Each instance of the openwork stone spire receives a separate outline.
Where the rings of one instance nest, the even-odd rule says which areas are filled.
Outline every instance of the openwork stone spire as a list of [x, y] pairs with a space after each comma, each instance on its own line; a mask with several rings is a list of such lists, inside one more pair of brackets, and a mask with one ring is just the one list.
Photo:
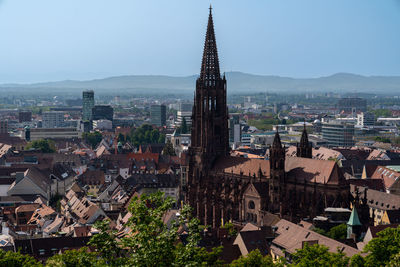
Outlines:
[[306, 129], [305, 123], [304, 122], [304, 127], [301, 138], [300, 142], [300, 146], [303, 147], [307, 147], [309, 146], [308, 135]]
[[277, 130], [275, 134], [272, 147], [275, 148], [282, 148], [282, 146], [279, 133], [278, 130]]
[[215, 36], [211, 5], [210, 10], [207, 29], [205, 40], [202, 62], [200, 75], [200, 79], [206, 82], [210, 82], [206, 85], [213, 85], [217, 79], [220, 79], [220, 73], [218, 55]]
[[310, 158], [312, 158], [312, 146], [309, 142], [305, 121], [304, 123], [304, 127], [300, 141], [301, 142], [297, 144], [297, 151], [296, 153], [297, 157]]

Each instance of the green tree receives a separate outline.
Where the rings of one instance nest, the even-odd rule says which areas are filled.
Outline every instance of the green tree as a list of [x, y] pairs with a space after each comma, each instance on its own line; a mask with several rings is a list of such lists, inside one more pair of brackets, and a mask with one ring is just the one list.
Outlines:
[[347, 225], [345, 224], [341, 224], [334, 227], [333, 227], [328, 231], [327, 236], [333, 239], [337, 240], [342, 239], [346, 239], [347, 233]]
[[55, 146], [53, 141], [48, 139], [43, 139], [39, 140], [36, 140], [29, 143], [28, 144], [26, 148], [26, 149], [30, 149], [32, 148], [41, 150], [41, 152], [46, 153], [53, 153], [56, 151]]
[[374, 138], [374, 141], [386, 143], [391, 143], [391, 140], [388, 138], [377, 136]]
[[126, 141], [125, 136], [121, 133], [119, 133], [117, 138], [118, 142], [120, 142], [125, 143]]
[[398, 253], [397, 254], [392, 256], [390, 261], [387, 265], [390, 267], [400, 267], [400, 252]]
[[350, 260], [350, 267], [364, 267], [365, 265], [365, 260], [361, 255], [357, 254], [355, 255], [353, 255]]
[[169, 139], [163, 149], [163, 155], [177, 156], [176, 155], [176, 154], [172, 144], [170, 140]]
[[228, 231], [228, 235], [232, 236], [233, 237], [237, 235], [237, 232], [234, 226], [231, 222], [227, 222], [229, 223], [225, 223], [221, 228], [227, 229]]
[[[202, 229], [199, 223], [199, 220], [191, 216], [191, 210], [189, 206], [185, 206], [181, 209], [177, 221], [168, 228], [163, 222], [163, 215], [172, 208], [174, 203], [171, 198], [164, 198], [163, 194], [159, 192], [151, 195], [142, 195], [134, 198], [130, 205], [129, 210], [132, 215], [127, 224], [130, 229], [132, 234], [123, 238], [123, 247], [127, 250], [129, 265], [138, 266], [198, 266], [204, 264], [210, 266], [221, 265], [218, 260], [218, 256], [221, 250], [220, 248], [213, 250], [211, 253], [198, 246], [201, 236], [200, 234]], [[187, 234], [185, 245], [177, 244], [179, 240], [178, 228], [185, 227]]]
[[165, 135], [160, 133], [158, 129], [153, 129], [152, 125], [145, 124], [140, 127], [135, 129], [132, 129], [130, 135], [129, 139], [130, 139], [132, 144], [137, 147], [140, 145], [147, 144], [161, 143], [165, 143]]
[[384, 266], [389, 264], [400, 252], [400, 225], [396, 228], [389, 228], [389, 227], [378, 233], [377, 232], [377, 237], [372, 239], [364, 248], [364, 252], [369, 254], [365, 258], [365, 266]]
[[166, 134], [160, 134], [158, 140], [157, 144], [158, 143], [161, 143], [159, 144], [165, 143], [166, 136], [164, 135]]
[[101, 258], [99, 257], [97, 253], [91, 252], [88, 251], [88, 248], [84, 247], [78, 250], [67, 250], [61, 254], [57, 254], [49, 258], [46, 262], [46, 267], [74, 267], [78, 266], [83, 267], [94, 267], [107, 266], [106, 262]]
[[373, 112], [376, 118], [383, 117], [391, 117], [392, 115], [391, 111], [387, 109], [375, 109], [377, 110], [372, 110], [372, 114]]
[[233, 261], [230, 265], [230, 266], [235, 267], [269, 267], [276, 266], [273, 261], [271, 257], [272, 256], [266, 255], [268, 256], [263, 256], [260, 251], [258, 249], [251, 251], [248, 255], [244, 256], [240, 256], [239, 259]]
[[349, 258], [345, 256], [343, 252], [339, 251], [335, 253], [329, 252], [329, 250], [326, 246], [318, 245], [320, 244], [309, 245], [305, 242], [305, 247], [296, 251], [292, 256], [294, 266], [324, 266], [329, 267], [327, 266], [347, 267], [349, 263]]
[[327, 236], [327, 234], [325, 230], [317, 227], [313, 228], [312, 230], [317, 233], [322, 235]]
[[96, 148], [97, 145], [101, 142], [102, 138], [102, 136], [100, 132], [94, 131], [96, 132], [90, 133], [83, 133], [82, 137], [87, 144], [91, 146], [92, 149]]
[[15, 267], [30, 266], [43, 266], [39, 262], [32, 257], [31, 256], [22, 254], [18, 252], [13, 252], [9, 251], [5, 252], [4, 250], [0, 250], [0, 266], [11, 266]]
[[122, 250], [120, 245], [117, 241], [116, 232], [115, 230], [110, 230], [109, 225], [110, 221], [106, 220], [101, 221], [97, 221], [94, 226], [95, 228], [99, 230], [99, 233], [94, 235], [89, 241], [88, 245], [93, 246], [99, 254], [106, 262], [108, 266], [119, 266], [123, 265], [127, 262], [126, 258], [122, 257]]
[[61, 210], [61, 201], [63, 197], [63, 196], [57, 193], [51, 197], [49, 201], [49, 205], [55, 209], [56, 211], [60, 212]]

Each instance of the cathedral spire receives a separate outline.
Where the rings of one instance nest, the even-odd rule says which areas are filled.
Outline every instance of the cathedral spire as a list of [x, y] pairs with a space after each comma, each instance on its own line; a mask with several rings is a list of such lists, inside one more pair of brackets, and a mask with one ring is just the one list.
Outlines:
[[[210, 10], [206, 35], [205, 40], [204, 49], [201, 68], [200, 76], [200, 80], [212, 82], [220, 78], [220, 73], [218, 55], [215, 35], [213, 21], [212, 12], [212, 8], [210, 4]], [[210, 83], [209, 85], [214, 84]]]
[[278, 131], [278, 127], [277, 129], [274, 137], [272, 148], [282, 148], [282, 146], [280, 136]]
[[304, 126], [300, 142], [300, 146], [304, 147], [308, 147], [309, 144], [307, 131], [306, 130], [306, 125], [304, 121]]
[[228, 112], [226, 100], [226, 82], [225, 78], [221, 78], [220, 73], [217, 49], [214, 30], [212, 11], [210, 7], [207, 29], [205, 39], [203, 55], [200, 75], [196, 82], [196, 88], [193, 111], [192, 118], [192, 139], [191, 146], [209, 154], [206, 158], [212, 162], [217, 155], [227, 155], [229, 150], [229, 137], [227, 121], [228, 121]]
[[312, 147], [310, 143], [309, 144], [308, 136], [306, 128], [306, 124], [304, 120], [304, 126], [300, 141], [301, 142], [297, 144], [297, 157], [310, 158], [312, 158]]

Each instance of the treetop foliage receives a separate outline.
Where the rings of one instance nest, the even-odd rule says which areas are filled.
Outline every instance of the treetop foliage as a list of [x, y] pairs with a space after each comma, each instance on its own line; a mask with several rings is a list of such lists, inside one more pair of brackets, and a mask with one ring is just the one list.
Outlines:
[[[174, 202], [170, 197], [165, 198], [161, 192], [150, 195], [142, 195], [133, 199], [128, 210], [132, 215], [127, 224], [129, 230], [124, 237], [118, 238], [115, 231], [110, 229], [108, 220], [96, 222], [95, 227], [100, 232], [93, 236], [88, 244], [94, 252], [85, 247], [78, 250], [70, 250], [53, 256], [46, 261], [45, 266], [82, 266], [87, 267], [110, 266], [224, 266], [219, 259], [223, 247], [218, 247], [210, 251], [198, 246], [201, 239], [201, 232], [205, 229], [200, 224], [198, 219], [192, 217], [190, 206], [184, 206], [176, 215], [176, 220], [170, 225], [164, 224], [163, 219], [166, 213], [172, 211]], [[378, 233], [378, 237], [371, 240], [366, 246], [362, 255], [357, 254], [350, 258], [340, 251], [330, 252], [328, 248], [318, 244], [310, 245], [306, 243], [304, 247], [289, 256], [290, 262], [283, 258], [274, 261], [269, 255], [263, 256], [259, 250], [252, 251], [248, 254], [232, 262], [229, 266], [257, 267], [262, 266], [333, 266], [344, 267], [350, 266], [355, 267], [368, 266], [399, 266], [400, 260], [400, 227], [396, 228], [388, 228]], [[6, 252], [0, 249], [0, 266], [44, 266], [39, 262], [32, 257], [15, 252]], [[230, 228], [229, 224], [225, 224], [226, 228]], [[337, 232], [341, 233], [341, 226]], [[183, 237], [182, 232], [186, 233]]]
[[136, 129], [132, 128], [129, 138], [132, 144], [137, 147], [140, 145], [159, 143], [164, 143], [165, 141], [165, 134], [159, 133], [161, 132], [157, 129], [153, 129], [152, 125], [145, 124]]
[[56, 150], [55, 146], [54, 141], [47, 139], [39, 139], [41, 140], [37, 140], [29, 142], [26, 148], [26, 149], [30, 149], [32, 148], [36, 149], [40, 149], [42, 153], [54, 153]]

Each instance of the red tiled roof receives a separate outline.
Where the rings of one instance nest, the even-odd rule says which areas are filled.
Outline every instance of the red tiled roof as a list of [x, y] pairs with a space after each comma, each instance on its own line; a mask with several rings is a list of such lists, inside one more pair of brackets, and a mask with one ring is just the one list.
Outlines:
[[386, 189], [390, 189], [393, 184], [399, 179], [400, 179], [400, 173], [393, 170], [384, 166], [378, 166], [375, 171], [372, 175], [371, 178], [376, 179], [382, 179], [385, 187]]
[[[345, 181], [345, 179], [335, 161], [327, 160], [320, 160], [304, 158], [291, 157], [287, 157], [285, 161], [285, 170], [288, 174], [289, 179], [297, 179], [302, 182], [305, 178], [309, 182], [333, 184], [339, 184]], [[253, 176], [254, 174], [258, 177], [259, 170], [261, 169], [263, 176], [270, 177], [270, 164], [268, 160], [244, 158], [238, 157], [220, 157], [217, 161], [214, 167], [214, 171], [222, 171], [228, 174], [231, 173], [238, 175], [241, 173], [246, 176]]]
[[305, 241], [306, 242], [314, 243], [316, 242], [321, 245], [328, 247], [330, 252], [337, 252], [338, 248], [349, 257], [354, 255], [360, 253], [360, 251], [354, 248], [332, 239], [297, 225], [286, 220], [282, 219], [275, 225], [278, 227], [277, 232], [280, 235], [274, 239], [272, 243], [284, 248], [287, 252], [292, 253], [296, 252], [297, 249], [301, 249]]
[[150, 161], [152, 160], [157, 164], [158, 164], [159, 158], [159, 154], [155, 153], [151, 153], [145, 152], [147, 153], [130, 153], [127, 155], [128, 159], [132, 160], [134, 159], [135, 161], [150, 160]]

